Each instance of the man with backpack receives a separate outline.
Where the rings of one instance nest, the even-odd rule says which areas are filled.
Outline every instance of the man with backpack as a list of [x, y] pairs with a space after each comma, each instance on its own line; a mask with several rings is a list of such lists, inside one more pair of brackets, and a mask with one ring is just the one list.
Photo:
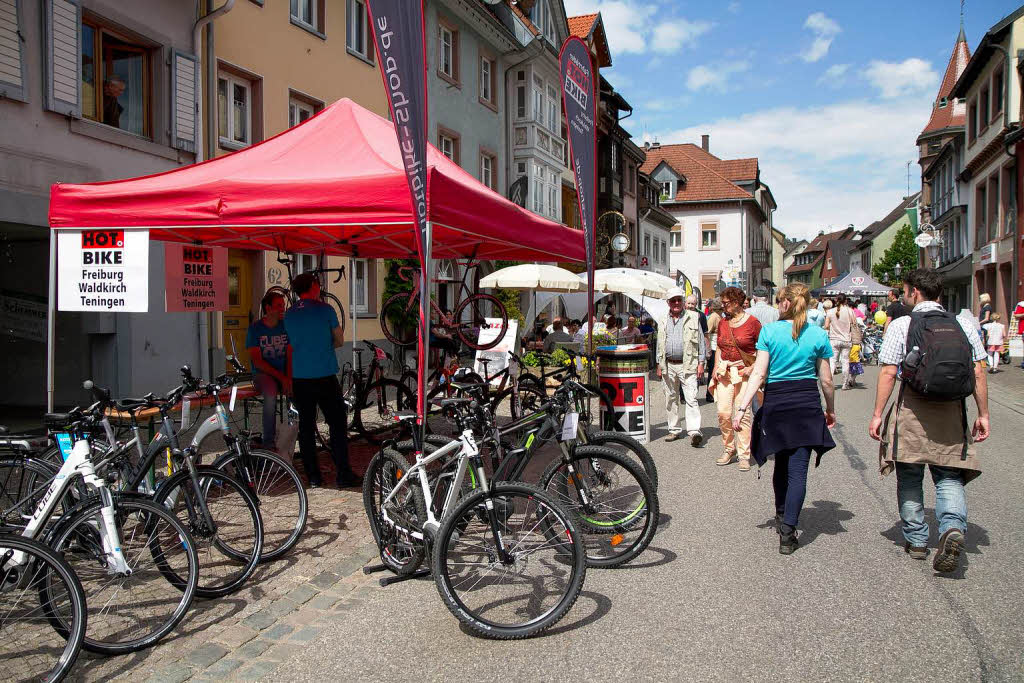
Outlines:
[[[869, 428], [870, 437], [880, 441], [879, 462], [882, 476], [896, 470], [897, 494], [906, 554], [917, 560], [927, 559], [929, 530], [924, 514], [923, 483], [924, 467], [927, 463], [936, 491], [935, 514], [939, 524], [939, 540], [932, 567], [939, 573], [957, 570], [967, 527], [967, 505], [964, 486], [982, 473], [973, 445], [988, 438], [990, 431], [986, 376], [984, 369], [985, 351], [970, 321], [946, 312], [937, 300], [942, 291], [942, 279], [934, 270], [914, 269], [904, 277], [904, 300], [911, 314], [890, 322], [879, 353], [879, 363], [883, 366], [879, 376], [874, 412]], [[979, 413], [971, 428], [968, 423], [966, 399], [973, 395]], [[883, 419], [883, 412], [899, 375], [901, 382], [897, 397]]]

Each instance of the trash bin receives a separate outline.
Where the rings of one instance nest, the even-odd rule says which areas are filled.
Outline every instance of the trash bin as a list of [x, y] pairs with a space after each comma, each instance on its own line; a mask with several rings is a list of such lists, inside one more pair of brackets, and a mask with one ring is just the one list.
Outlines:
[[650, 434], [647, 408], [649, 349], [645, 343], [613, 347], [599, 347], [595, 352], [599, 358], [599, 385], [611, 399], [612, 411], [608, 411], [605, 405], [601, 405], [601, 424], [605, 430], [623, 432], [643, 443], [648, 443]]

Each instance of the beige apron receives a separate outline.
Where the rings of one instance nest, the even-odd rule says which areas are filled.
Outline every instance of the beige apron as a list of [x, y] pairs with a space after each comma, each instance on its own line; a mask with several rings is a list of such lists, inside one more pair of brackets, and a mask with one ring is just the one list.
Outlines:
[[[965, 430], [961, 403], [957, 401], [945, 402], [927, 400], [905, 384], [901, 389], [902, 395], [888, 408], [883, 425], [883, 436], [879, 450], [879, 469], [882, 477], [893, 471], [895, 462], [926, 464], [963, 470], [964, 484], [980, 475], [981, 471], [973, 441], [969, 433], [970, 422]], [[967, 444], [966, 453], [964, 448], [965, 440]]]

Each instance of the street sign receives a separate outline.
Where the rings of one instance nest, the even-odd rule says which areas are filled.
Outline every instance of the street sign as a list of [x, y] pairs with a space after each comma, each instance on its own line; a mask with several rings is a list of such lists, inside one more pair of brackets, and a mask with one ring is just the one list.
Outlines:
[[914, 241], [917, 246], [921, 248], [926, 248], [933, 242], [934, 238], [931, 234], [926, 232], [921, 232], [923, 233], [918, 234]]
[[148, 230], [126, 230], [118, 228], [105, 228], [91, 230], [58, 232], [58, 311], [130, 312], [148, 312], [148, 281], [149, 249]]

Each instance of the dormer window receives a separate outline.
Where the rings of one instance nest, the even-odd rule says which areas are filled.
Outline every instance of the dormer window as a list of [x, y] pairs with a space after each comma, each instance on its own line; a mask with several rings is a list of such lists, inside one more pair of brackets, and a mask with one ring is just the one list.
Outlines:
[[948, 98], [946, 97], [942, 97], [939, 101], [939, 105], [938, 103], [939, 108], [945, 108], [948, 104]]
[[661, 193], [661, 200], [674, 198], [675, 194], [673, 186], [675, 181], [665, 181], [661, 183], [662, 190]]

